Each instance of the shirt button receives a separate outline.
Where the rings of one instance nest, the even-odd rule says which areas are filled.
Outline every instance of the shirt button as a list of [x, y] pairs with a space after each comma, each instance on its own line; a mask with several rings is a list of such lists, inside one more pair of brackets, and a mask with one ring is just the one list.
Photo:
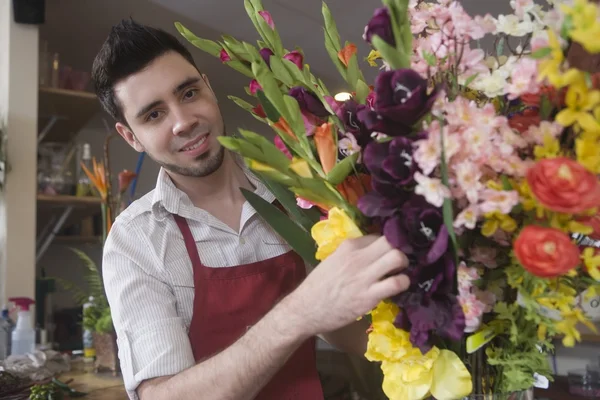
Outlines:
[[244, 245], [246, 241], [243, 237], [240, 237], [240, 241], [239, 239], [240, 244]]

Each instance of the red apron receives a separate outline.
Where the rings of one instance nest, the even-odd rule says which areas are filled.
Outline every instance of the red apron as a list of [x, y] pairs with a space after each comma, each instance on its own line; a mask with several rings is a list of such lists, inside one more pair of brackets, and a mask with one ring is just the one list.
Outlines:
[[[193, 236], [186, 220], [181, 216], [173, 215], [183, 236], [188, 254], [192, 262], [195, 288], [193, 314], [189, 331], [189, 337], [196, 362], [212, 356], [228, 347], [243, 335], [248, 328], [259, 320], [283, 297], [295, 289], [305, 277], [306, 271], [302, 258], [293, 251], [267, 260], [244, 265], [222, 268], [212, 268], [204, 266], [201, 262]], [[257, 396], [255, 400], [323, 400], [323, 393], [316, 366], [315, 341], [313, 337], [302, 344]]]

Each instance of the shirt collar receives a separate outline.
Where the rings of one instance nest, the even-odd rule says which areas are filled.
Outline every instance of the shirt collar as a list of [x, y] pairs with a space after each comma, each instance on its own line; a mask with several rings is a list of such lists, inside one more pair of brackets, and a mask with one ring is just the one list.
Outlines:
[[[159, 220], [163, 219], [170, 214], [176, 214], [182, 215], [182, 211], [194, 209], [194, 207], [189, 198], [184, 192], [177, 188], [163, 167], [161, 167], [158, 174], [157, 181], [152, 199], [152, 212], [155, 218]], [[243, 162], [240, 162], [240, 166], [249, 180], [255, 188], [254, 193], [270, 203], [277, 199], [260, 180], [252, 172]]]

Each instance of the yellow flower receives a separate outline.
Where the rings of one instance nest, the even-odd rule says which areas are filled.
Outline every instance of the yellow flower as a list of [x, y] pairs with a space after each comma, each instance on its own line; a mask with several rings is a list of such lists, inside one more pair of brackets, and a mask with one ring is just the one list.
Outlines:
[[587, 169], [595, 174], [600, 174], [600, 142], [589, 135], [582, 135], [581, 137], [575, 140], [575, 149], [577, 156], [577, 161]]
[[553, 137], [550, 133], [546, 133], [543, 138], [543, 144], [534, 147], [534, 154], [536, 159], [551, 158], [558, 157], [560, 154], [560, 144], [557, 138]]
[[590, 90], [589, 91], [583, 75], [568, 87], [565, 99], [566, 108], [560, 111], [556, 116], [556, 122], [566, 127], [576, 123], [585, 130], [594, 132], [600, 130], [600, 126], [591, 113], [594, 108], [600, 101], [600, 91], [596, 90]]
[[333, 253], [341, 243], [347, 239], [357, 238], [362, 236], [363, 234], [353, 220], [341, 209], [335, 207], [329, 210], [328, 219], [318, 222], [311, 228], [311, 234], [318, 247], [316, 255], [317, 260], [323, 260]]
[[370, 66], [375, 67], [377, 66], [376, 60], [381, 59], [381, 55], [379, 51], [377, 50], [371, 50], [367, 58], [367, 62], [368, 62]]
[[565, 310], [562, 314], [562, 320], [557, 322], [555, 326], [558, 332], [564, 335], [563, 344], [566, 347], [573, 347], [576, 342], [581, 342], [581, 335], [577, 328], [578, 324], [582, 323], [594, 332], [597, 332], [595, 325], [585, 316], [581, 309], [580, 308]]
[[575, 69], [570, 68], [564, 74], [561, 69], [564, 59], [564, 54], [559, 41], [555, 33], [551, 30], [547, 30], [548, 36], [548, 43], [551, 50], [550, 57], [547, 59], [540, 62], [538, 73], [538, 80], [542, 81], [546, 78], [557, 90], [568, 85], [576, 80], [581, 78], [581, 73]]
[[481, 231], [484, 236], [489, 237], [493, 235], [499, 228], [506, 232], [511, 233], [515, 231], [517, 227], [516, 221], [511, 217], [507, 215], [496, 212], [485, 214], [486, 220], [483, 225]]
[[307, 161], [301, 158], [295, 157], [294, 156], [290, 164], [290, 167], [298, 176], [306, 178], [310, 178], [314, 175], [312, 175], [311, 169]]
[[365, 356], [372, 361], [382, 361], [381, 367], [384, 375], [382, 387], [389, 400], [422, 400], [432, 395], [439, 400], [453, 400], [461, 398], [471, 393], [472, 389], [472, 381], [469, 372], [456, 354], [448, 350], [444, 350], [434, 347], [425, 355], [417, 348], [412, 346], [408, 332], [393, 327], [393, 321], [399, 309], [395, 304], [381, 301], [372, 313], [372, 329], [369, 335], [369, 343], [368, 350]]
[[572, 17], [572, 28], [569, 35], [574, 41], [580, 43], [589, 53], [596, 53], [600, 52], [600, 42], [597, 40], [600, 35], [600, 24], [597, 15], [598, 9], [597, 5], [591, 3], [587, 0], [576, 0], [574, 7], [561, 6], [564, 13]]
[[587, 269], [588, 273], [591, 277], [597, 281], [600, 281], [600, 252], [595, 249], [591, 247], [584, 248], [582, 255], [582, 259]]

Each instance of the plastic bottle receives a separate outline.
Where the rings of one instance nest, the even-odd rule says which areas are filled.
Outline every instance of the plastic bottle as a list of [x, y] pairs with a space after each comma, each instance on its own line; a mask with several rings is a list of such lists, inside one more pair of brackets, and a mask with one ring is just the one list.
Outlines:
[[[93, 362], [95, 359], [96, 353], [94, 345], [92, 331], [83, 327], [83, 340], [84, 358], [84, 362]], [[83, 304], [83, 309], [84, 317], [85, 319], [85, 310], [94, 306], [94, 300], [93, 296], [90, 296], [87, 303]]]
[[30, 298], [22, 297], [15, 298], [9, 298], [9, 301], [13, 302], [19, 310], [17, 316], [16, 325], [12, 333], [12, 346], [10, 355], [24, 355], [35, 351], [35, 341], [36, 333], [32, 323], [32, 316], [29, 307], [36, 302]]
[[84, 143], [82, 147], [82, 153], [79, 166], [78, 164], [77, 179], [76, 196], [92, 196], [93, 194], [92, 185], [90, 180], [83, 170], [82, 165], [86, 167], [89, 171], [93, 171], [92, 162], [91, 147], [89, 143]]

